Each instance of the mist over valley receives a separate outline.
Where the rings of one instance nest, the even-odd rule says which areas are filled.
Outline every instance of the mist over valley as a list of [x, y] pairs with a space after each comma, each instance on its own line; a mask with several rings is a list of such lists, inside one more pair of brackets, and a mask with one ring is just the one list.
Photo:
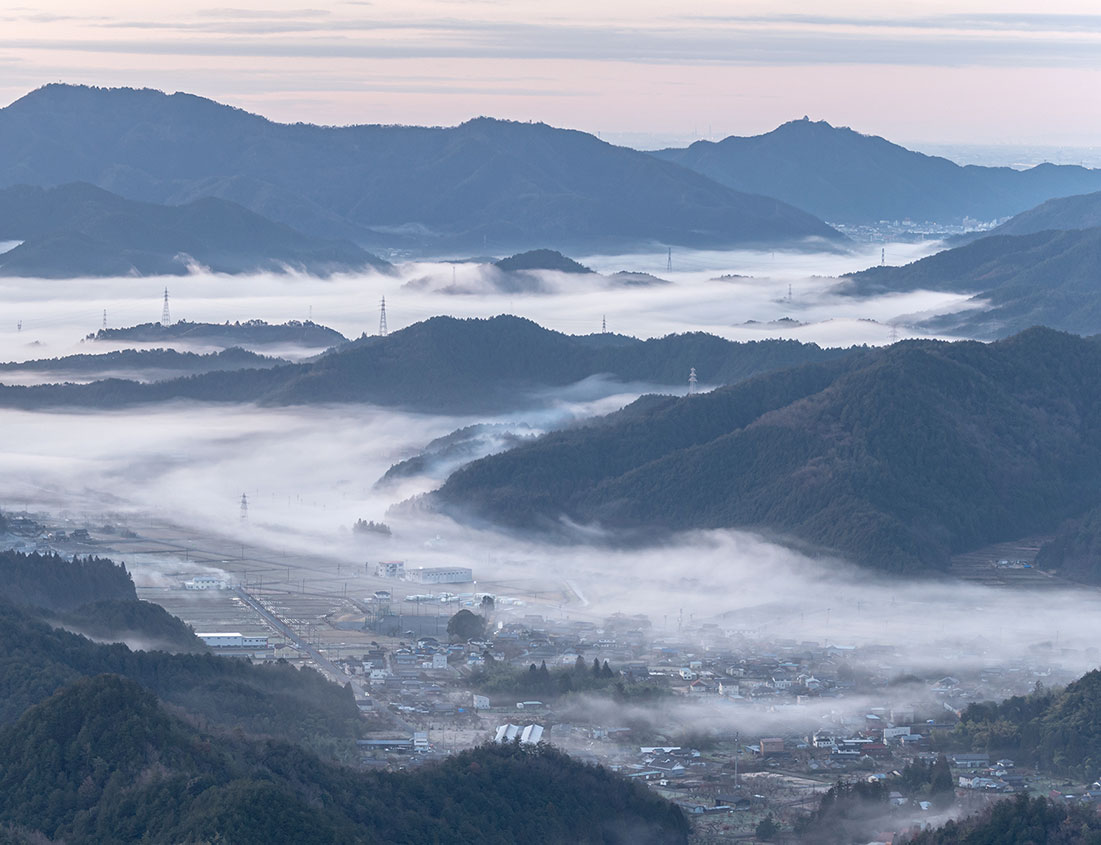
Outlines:
[[[0, 840], [18, 842], [855, 842], [998, 841], [1020, 819], [1076, 843], [1098, 828], [1101, 683], [1101, 329], [1098, 209], [1101, 170], [1065, 163], [1019, 168], [959, 164], [818, 119], [653, 151], [614, 145], [599, 134], [542, 122], [476, 117], [447, 126], [285, 123], [196, 94], [56, 83], [34, 89], [0, 110], [0, 636], [9, 658], [0, 674]], [[281, 28], [268, 9], [252, 25]]]

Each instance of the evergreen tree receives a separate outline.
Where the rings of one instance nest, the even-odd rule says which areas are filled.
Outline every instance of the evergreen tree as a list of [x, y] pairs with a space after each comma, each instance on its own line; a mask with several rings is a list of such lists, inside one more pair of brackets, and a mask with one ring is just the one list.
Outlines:
[[937, 758], [932, 767], [930, 779], [930, 795], [935, 806], [939, 809], [946, 808], [955, 802], [955, 786], [946, 754], [941, 753]]
[[766, 842], [774, 840], [780, 831], [780, 827], [775, 821], [770, 811], [756, 826], [755, 831], [755, 835], [758, 840]]

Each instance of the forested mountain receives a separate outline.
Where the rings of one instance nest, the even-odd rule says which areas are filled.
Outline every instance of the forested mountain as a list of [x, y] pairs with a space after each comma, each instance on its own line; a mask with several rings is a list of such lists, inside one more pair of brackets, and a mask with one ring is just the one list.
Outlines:
[[656, 157], [683, 165], [734, 189], [776, 197], [831, 222], [855, 224], [894, 220], [957, 222], [968, 216], [980, 220], [992, 220], [1016, 214], [1049, 199], [1101, 189], [1101, 170], [1045, 164], [1021, 172], [1007, 167], [960, 166], [946, 159], [911, 151], [879, 137], [805, 118], [783, 124], [771, 132], [751, 137], [732, 136], [718, 142], [699, 141], [684, 149], [666, 149], [652, 153]]
[[708, 394], [648, 400], [590, 424], [548, 434], [532, 443], [474, 462], [455, 472], [436, 495], [439, 505], [463, 519], [484, 519], [521, 529], [561, 530], [560, 517], [622, 530], [617, 536], [692, 528], [745, 528], [833, 551], [878, 570], [901, 572], [944, 568], [952, 553], [1056, 527], [1063, 520], [1101, 502], [1101, 344], [1044, 329], [1035, 329], [994, 344], [906, 342], [836, 360], [765, 374]]
[[1101, 506], [1090, 510], [1078, 517], [1068, 520], [1060, 526], [1053, 537], [1042, 545], [1037, 556], [1036, 563], [1040, 568], [1056, 570], [1060, 576], [1073, 580], [1094, 584], [1101, 583]]
[[65, 613], [47, 616], [48, 621], [95, 640], [133, 643], [133, 648], [174, 652], [205, 653], [209, 650], [203, 641], [197, 637], [191, 627], [159, 605], [136, 599], [102, 599], [87, 603]]
[[70, 183], [48, 189], [23, 184], [0, 190], [0, 241], [22, 241], [17, 247], [0, 254], [0, 276], [55, 278], [109, 276], [187, 275], [196, 264], [220, 273], [279, 272], [294, 270], [320, 275], [374, 269], [387, 270], [391, 265], [352, 243], [304, 235], [286, 225], [273, 222], [233, 202], [213, 197], [199, 198], [178, 206], [133, 201], [85, 183]]
[[903, 267], [876, 267], [846, 276], [846, 291], [858, 295], [876, 295], [884, 292], [924, 289], [976, 293], [976, 306], [929, 321], [928, 326], [938, 331], [986, 338], [1003, 337], [1037, 324], [1082, 334], [1101, 333], [1101, 228], [1063, 231], [1051, 230], [1025, 235], [995, 235], [921, 259]]
[[106, 640], [139, 639], [145, 648], [161, 646], [174, 650], [205, 652], [183, 624], [159, 608], [137, 601], [134, 585], [124, 566], [102, 558], [74, 558], [4, 551], [0, 553], [0, 652], [7, 656], [0, 669], [0, 723], [9, 722], [65, 684], [104, 672], [129, 677], [207, 724], [263, 735], [279, 735], [337, 753], [359, 734], [361, 720], [350, 690], [337, 687], [312, 670], [298, 670], [286, 664], [256, 666], [203, 653], [170, 654], [165, 651], [134, 651], [122, 644], [99, 644], [54, 626], [63, 625]]
[[231, 347], [215, 353], [200, 354], [169, 349], [128, 349], [95, 354], [79, 354], [47, 359], [38, 359], [22, 362], [0, 363], [0, 380], [5, 372], [45, 373], [59, 380], [93, 376], [105, 377], [109, 374], [119, 377], [138, 378], [142, 380], [177, 375], [273, 366], [287, 362], [280, 359], [262, 355], [237, 347]]
[[1028, 696], [1015, 696], [1004, 701], [971, 704], [964, 710], [951, 738], [958, 746], [978, 751], [990, 751], [1058, 775], [1069, 776], [1088, 782], [1096, 778], [1101, 762], [1101, 726], [1097, 718], [1101, 703], [1101, 670], [1093, 670], [1061, 690], [1038, 688]]
[[429, 442], [420, 453], [392, 465], [377, 484], [384, 485], [402, 478], [428, 473], [443, 473], [475, 458], [515, 446], [536, 435], [526, 424], [481, 423], [462, 428]]
[[535, 270], [550, 270], [567, 273], [585, 274], [594, 272], [587, 267], [555, 250], [543, 249], [536, 249], [506, 257], [495, 262], [495, 266], [505, 272]]
[[135, 587], [125, 567], [110, 560], [92, 557], [78, 558], [64, 558], [55, 554], [41, 555], [6, 550], [0, 552], [0, 599], [16, 604], [58, 611], [71, 610], [88, 603], [104, 600], [137, 600]]
[[384, 337], [366, 337], [334, 350], [314, 362], [255, 370], [213, 373], [151, 384], [112, 380], [92, 384], [0, 388], [0, 406], [32, 408], [55, 407], [113, 407], [183, 398], [211, 401], [255, 401], [276, 404], [307, 404], [323, 402], [367, 402], [434, 412], [472, 412], [524, 406], [544, 400], [546, 389], [562, 387], [592, 376], [605, 375], [619, 381], [687, 387], [688, 370], [694, 366], [702, 384], [731, 383], [765, 371], [810, 361], [822, 361], [842, 357], [847, 351], [791, 341], [773, 340], [737, 343], [699, 332], [643, 341], [618, 335], [573, 336], [547, 330], [525, 319], [501, 315], [487, 320], [436, 317]]
[[181, 320], [169, 324], [149, 323], [128, 327], [99, 329], [90, 339], [118, 343], [188, 341], [210, 346], [222, 346], [228, 349], [238, 344], [259, 345], [291, 345], [322, 349], [346, 343], [348, 339], [334, 329], [309, 321], [292, 320], [282, 324], [270, 324], [260, 320], [229, 323], [198, 323]]
[[990, 231], [990, 234], [1021, 235], [1050, 230], [1068, 230], [1101, 227], [1101, 191], [1087, 194], [1068, 196], [1049, 200], [1031, 209], [1024, 211]]
[[904, 840], [910, 845], [1026, 845], [1033, 843], [1048, 845], [1099, 845], [1101, 841], [1101, 818], [1092, 805], [1058, 804], [1042, 796], [1030, 798], [1026, 793], [991, 805], [975, 815], [958, 820], [951, 820], [937, 828], [923, 831]]
[[737, 192], [691, 171], [640, 152], [607, 144], [588, 134], [535, 124], [479, 118], [451, 128], [388, 126], [323, 127], [303, 124], [285, 125], [189, 94], [50, 84], [0, 110], [0, 185], [88, 182], [131, 199], [176, 205], [211, 196], [230, 201], [314, 237], [344, 237], [369, 245], [425, 251], [508, 251], [536, 247], [609, 249], [658, 243], [701, 247], [788, 243], [814, 237], [838, 244], [844, 238], [816, 217], [775, 199]]
[[34, 609], [22, 609], [0, 602], [0, 648], [7, 657], [0, 671], [0, 724], [15, 720], [25, 709], [78, 679], [108, 673], [129, 678], [204, 723], [226, 731], [237, 729], [259, 736], [278, 736], [336, 754], [347, 754], [351, 741], [358, 736], [363, 724], [350, 689], [331, 684], [317, 672], [281, 664], [254, 665], [209, 654], [172, 654], [162, 651], [134, 651], [122, 644], [100, 644], [42, 621]]
[[485, 746], [405, 774], [364, 773], [327, 764], [295, 747], [276, 742], [260, 743], [203, 733], [166, 713], [153, 696], [136, 684], [117, 677], [100, 676], [78, 682], [27, 712], [16, 724], [0, 732], [0, 820], [67, 843], [198, 842], [226, 841], [241, 845], [340, 843], [544, 843], [594, 845], [687, 843], [687, 824], [679, 809], [638, 785], [545, 747]]

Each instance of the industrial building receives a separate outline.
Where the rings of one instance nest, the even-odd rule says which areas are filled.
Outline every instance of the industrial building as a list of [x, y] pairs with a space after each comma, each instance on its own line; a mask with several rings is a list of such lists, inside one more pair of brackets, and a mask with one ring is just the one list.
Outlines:
[[268, 636], [244, 635], [238, 632], [207, 632], [195, 634], [208, 646], [217, 649], [230, 649], [245, 650], [266, 649], [268, 645]]
[[222, 579], [214, 576], [204, 575], [198, 575], [184, 582], [184, 588], [190, 590], [220, 590], [228, 588], [226, 582]]
[[473, 582], [472, 569], [461, 567], [437, 567], [429, 568], [419, 567], [408, 571], [407, 579], [422, 584], [466, 583]]

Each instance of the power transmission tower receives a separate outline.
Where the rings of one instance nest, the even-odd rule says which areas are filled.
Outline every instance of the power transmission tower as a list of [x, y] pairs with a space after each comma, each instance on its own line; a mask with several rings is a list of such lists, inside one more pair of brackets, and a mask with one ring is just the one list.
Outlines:
[[666, 269], [668, 273], [673, 270], [672, 260], [671, 255], [671, 247], [669, 247], [667, 254], [667, 267]]
[[697, 375], [694, 367], [691, 367], [688, 382], [689, 386], [688, 391], [689, 395], [695, 394], [697, 383]]
[[107, 312], [105, 308], [103, 311], [102, 328], [105, 329], [107, 328]]
[[606, 315], [602, 316], [602, 333], [607, 335]]
[[381, 300], [380, 312], [379, 333], [380, 336], [384, 337], [388, 334], [387, 324], [385, 298], [384, 295]]
[[171, 320], [169, 306], [169, 296], [168, 289], [166, 286], [164, 293], [164, 300], [161, 321], [161, 326], [166, 326], [171, 325]]
[[247, 522], [248, 516], [248, 508], [247, 495], [243, 493], [241, 498], [240, 509], [240, 518], [242, 522]]

